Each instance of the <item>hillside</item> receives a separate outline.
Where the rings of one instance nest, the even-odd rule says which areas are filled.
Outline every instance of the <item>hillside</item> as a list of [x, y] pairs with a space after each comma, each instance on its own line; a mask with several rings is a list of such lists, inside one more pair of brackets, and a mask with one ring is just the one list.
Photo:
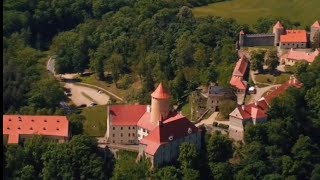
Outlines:
[[319, 9], [320, 5], [320, 0], [267, 0], [269, 1], [261, 0], [232, 0], [218, 3], [210, 4], [206, 6], [197, 7], [193, 9], [193, 14], [197, 17], [210, 15], [215, 16], [219, 16], [229, 18], [234, 18], [240, 23], [245, 23], [251, 25], [255, 23], [260, 17], [278, 17], [280, 16], [285, 17], [293, 21], [299, 21], [303, 27], [311, 25], [315, 20], [320, 18], [320, 13]]

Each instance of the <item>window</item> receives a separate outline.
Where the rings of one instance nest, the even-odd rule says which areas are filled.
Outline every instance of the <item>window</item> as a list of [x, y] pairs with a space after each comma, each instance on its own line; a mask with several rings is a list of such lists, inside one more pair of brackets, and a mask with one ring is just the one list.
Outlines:
[[135, 129], [134, 125], [133, 128], [134, 129]]
[[127, 128], [130, 130], [130, 127]]
[[145, 129], [143, 129], [143, 132], [145, 132]]
[[115, 143], [114, 139], [113, 142], [114, 143]]
[[123, 134], [121, 132], [121, 137], [123, 137]]
[[130, 133], [128, 135], [130, 138]]
[[121, 127], [121, 130], [123, 130], [123, 127]]
[[113, 134], [113, 137], [115, 137], [115, 134]]
[[115, 127], [113, 127], [113, 130], [115, 130]]
[[213, 104], [213, 99], [212, 102]]
[[133, 132], [132, 136], [135, 137], [135, 134]]

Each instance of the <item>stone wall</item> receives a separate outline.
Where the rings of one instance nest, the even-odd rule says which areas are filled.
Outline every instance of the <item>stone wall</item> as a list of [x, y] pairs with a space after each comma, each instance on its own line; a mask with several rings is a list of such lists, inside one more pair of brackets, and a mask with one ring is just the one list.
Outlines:
[[254, 46], [274, 46], [274, 34], [248, 34], [244, 35], [244, 44], [243, 46], [253, 47]]

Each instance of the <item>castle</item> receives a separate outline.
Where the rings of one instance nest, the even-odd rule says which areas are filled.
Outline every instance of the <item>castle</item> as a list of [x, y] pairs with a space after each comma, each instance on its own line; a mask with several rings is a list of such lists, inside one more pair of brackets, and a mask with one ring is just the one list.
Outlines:
[[185, 117], [177, 112], [171, 111], [169, 104], [170, 96], [161, 83], [160, 83], [156, 90], [151, 95], [151, 105], [114, 105], [108, 106], [107, 131], [105, 136], [108, 142], [114, 144], [139, 145], [139, 156], [144, 156], [150, 159], [152, 165], [157, 167], [165, 163], [170, 162], [178, 157], [179, 147], [183, 142], [188, 142], [196, 145], [197, 148], [200, 149], [201, 143], [201, 133], [199, 129]]
[[310, 32], [308, 32], [304, 30], [286, 30], [284, 26], [279, 21], [274, 25], [273, 29], [273, 33], [271, 34], [245, 34], [245, 32], [244, 31], [240, 31], [239, 35], [238, 48], [241, 47], [265, 46], [272, 46], [279, 47], [284, 49], [297, 48], [306, 48], [310, 46], [314, 39], [314, 37], [316, 33], [320, 33], [320, 26], [319, 21], [315, 21], [313, 25], [311, 25]]

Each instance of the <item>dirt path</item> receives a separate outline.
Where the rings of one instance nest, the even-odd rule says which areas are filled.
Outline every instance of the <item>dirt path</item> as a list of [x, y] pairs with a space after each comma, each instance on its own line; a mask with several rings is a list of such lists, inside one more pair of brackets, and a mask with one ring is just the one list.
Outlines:
[[217, 123], [222, 124], [229, 125], [229, 121], [217, 121], [216, 118], [219, 112], [215, 112], [207, 119], [202, 120], [198, 123], [196, 124], [194, 124], [198, 127], [203, 124], [206, 125], [212, 126], [213, 122], [219, 122]]
[[74, 104], [78, 106], [82, 104], [86, 104], [88, 107], [92, 102], [92, 101], [83, 95], [82, 91], [83, 92], [89, 96], [99, 105], [106, 105], [108, 102], [110, 98], [107, 94], [103, 93], [97, 93], [99, 92], [95, 89], [88, 87], [77, 85], [76, 85], [72, 83], [65, 83], [65, 86], [63, 87], [70, 88], [71, 90], [71, 94], [73, 94], [69, 97], [73, 102]]

